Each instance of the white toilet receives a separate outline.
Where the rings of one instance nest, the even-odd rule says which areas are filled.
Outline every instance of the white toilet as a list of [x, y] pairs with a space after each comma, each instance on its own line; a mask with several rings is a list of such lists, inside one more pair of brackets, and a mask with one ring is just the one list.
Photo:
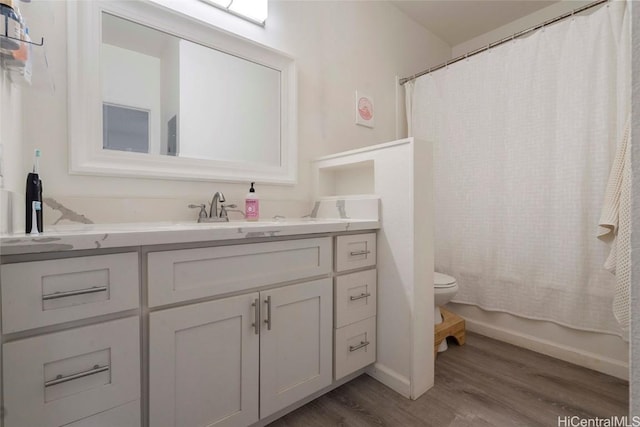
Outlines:
[[[439, 324], [443, 321], [440, 309], [441, 306], [449, 302], [454, 297], [458, 290], [458, 285], [455, 278], [445, 274], [434, 272], [434, 297], [435, 303], [434, 316], [434, 324]], [[448, 349], [446, 339], [444, 339], [438, 348], [438, 352], [446, 351], [447, 347]]]

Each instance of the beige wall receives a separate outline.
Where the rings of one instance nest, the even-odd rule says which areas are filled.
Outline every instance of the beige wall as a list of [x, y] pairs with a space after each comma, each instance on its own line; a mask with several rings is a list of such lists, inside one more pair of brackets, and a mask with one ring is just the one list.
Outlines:
[[[396, 139], [397, 129], [395, 76], [408, 75], [427, 64], [445, 60], [451, 55], [450, 47], [386, 2], [310, 1], [270, 1], [269, 18], [264, 29], [199, 2], [156, 0], [168, 6], [185, 10], [217, 26], [292, 55], [297, 59], [299, 104], [299, 183], [293, 187], [258, 185], [257, 189], [263, 201], [263, 216], [279, 213], [290, 215], [305, 213], [310, 201], [310, 181], [309, 160], [318, 156]], [[30, 28], [38, 28], [46, 38], [56, 86], [55, 94], [24, 93], [24, 153], [30, 153], [36, 147], [43, 149], [42, 172], [45, 196], [56, 198], [72, 209], [98, 222], [161, 220], [183, 220], [197, 217], [196, 213], [185, 208], [186, 203], [200, 203], [210, 199], [214, 190], [224, 191], [228, 201], [242, 202], [248, 189], [246, 184], [76, 176], [68, 175], [68, 163], [66, 97], [66, 8], [64, 2], [49, 1], [52, 17], [30, 20]], [[356, 89], [368, 92], [375, 99], [376, 125], [374, 130], [354, 125], [354, 93]], [[45, 222], [53, 222], [61, 215], [45, 209]], [[26, 16], [31, 8], [38, 7], [39, 1], [24, 6]], [[25, 158], [22, 163], [25, 172], [31, 161]], [[11, 161], [21, 161], [15, 156]]]
[[22, 207], [23, 199], [14, 197], [25, 192], [26, 171], [22, 172], [22, 161], [21, 108], [20, 89], [12, 84], [6, 72], [0, 69], [0, 167], [2, 176], [0, 190], [0, 232], [6, 232], [16, 229], [22, 229], [25, 220], [19, 214], [13, 215], [16, 208], [20, 205], [20, 212], [25, 211]]

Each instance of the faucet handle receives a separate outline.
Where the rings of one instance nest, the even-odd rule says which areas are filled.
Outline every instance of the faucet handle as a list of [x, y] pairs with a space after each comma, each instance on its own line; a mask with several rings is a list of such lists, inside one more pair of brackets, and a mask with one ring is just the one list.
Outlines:
[[231, 204], [227, 205], [221, 204], [220, 217], [221, 218], [228, 218], [228, 215], [227, 208], [232, 209], [234, 209], [238, 206], [235, 204]]
[[200, 208], [200, 211], [198, 215], [198, 219], [199, 221], [204, 218], [207, 218], [206, 206], [205, 204], [201, 204], [197, 205], [195, 204], [191, 204], [187, 206], [192, 209]]

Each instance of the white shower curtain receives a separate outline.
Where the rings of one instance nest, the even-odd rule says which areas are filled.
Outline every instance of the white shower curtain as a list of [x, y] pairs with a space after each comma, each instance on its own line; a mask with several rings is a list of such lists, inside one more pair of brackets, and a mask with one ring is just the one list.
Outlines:
[[611, 311], [615, 277], [602, 268], [610, 248], [596, 238], [599, 218], [610, 168], [617, 143], [622, 137], [630, 102], [630, 35], [628, 7], [623, 1], [611, 3], [588, 15], [571, 18], [419, 78], [406, 86], [410, 134], [434, 143], [435, 219], [435, 269], [458, 278], [460, 289], [454, 301], [534, 319], [547, 320], [575, 328], [615, 334], [622, 334]]

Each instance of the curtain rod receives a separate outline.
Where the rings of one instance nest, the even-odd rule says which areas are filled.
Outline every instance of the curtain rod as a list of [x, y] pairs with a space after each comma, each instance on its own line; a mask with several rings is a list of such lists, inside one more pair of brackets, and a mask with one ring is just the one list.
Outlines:
[[452, 64], [488, 50], [492, 48], [520, 37], [549, 25], [573, 16], [584, 11], [608, 2], [610, 0], [598, 0], [582, 7], [578, 8], [552, 19], [514, 34], [510, 36], [477, 49], [433, 67], [408, 77], [399, 80], [399, 84], [402, 85], [417, 78], [446, 67]]

